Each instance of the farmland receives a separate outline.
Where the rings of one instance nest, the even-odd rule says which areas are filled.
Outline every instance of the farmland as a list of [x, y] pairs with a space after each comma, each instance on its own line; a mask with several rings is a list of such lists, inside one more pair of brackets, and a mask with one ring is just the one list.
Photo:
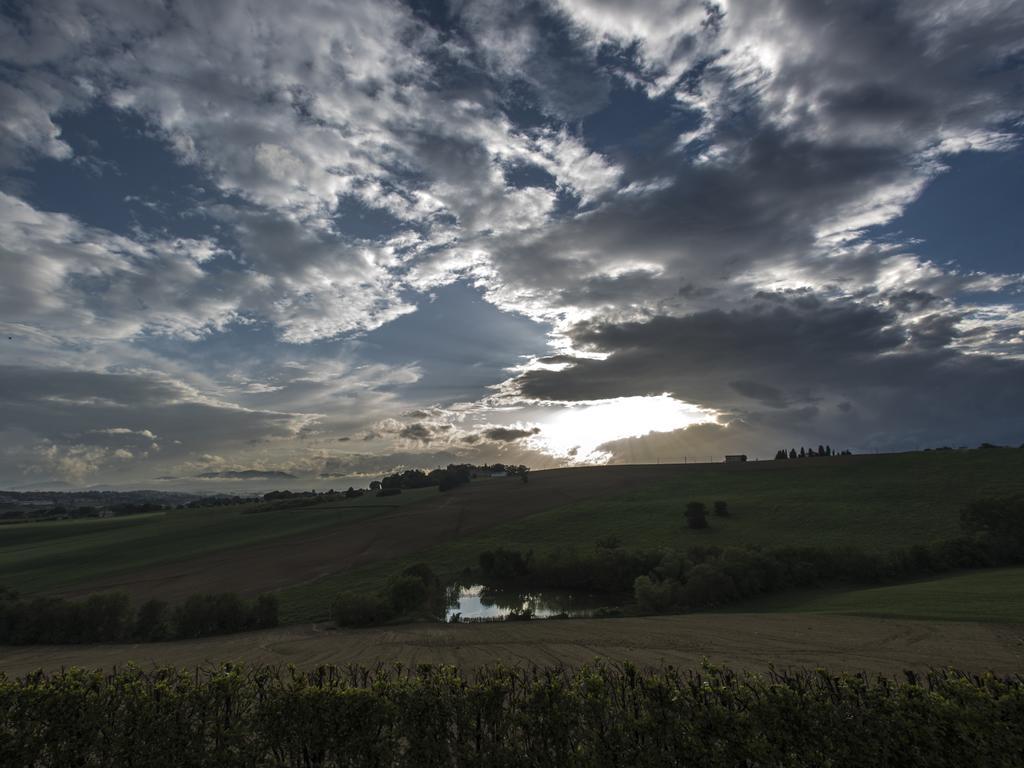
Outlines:
[[933, 620], [983, 621], [1024, 623], [1024, 566], [968, 572], [909, 583], [859, 589], [803, 591], [767, 597], [739, 607], [737, 610], [748, 610], [911, 618]]
[[324, 664], [375, 666], [399, 661], [409, 669], [418, 664], [451, 664], [466, 670], [492, 663], [528, 666], [579, 665], [600, 658], [618, 662], [629, 660], [641, 666], [695, 668], [704, 658], [736, 668], [754, 670], [826, 667], [830, 669], [898, 674], [905, 670], [954, 666], [1008, 673], [1019, 672], [1024, 665], [1024, 629], [1013, 625], [791, 614], [704, 614], [596, 620], [560, 620], [454, 625], [416, 623], [384, 628], [338, 630], [318, 625], [297, 625], [249, 633], [176, 642], [125, 645], [6, 647], [0, 661], [0, 672], [18, 676], [37, 669], [53, 671], [74, 666], [112, 668], [133, 661], [144, 666], [155, 664], [190, 668], [215, 666], [223, 660], [274, 665], [294, 664], [305, 670]]
[[[958, 535], [958, 511], [963, 505], [983, 496], [1024, 493], [1024, 450], [995, 450], [962, 452], [928, 452], [727, 465], [723, 464], [674, 465], [664, 480], [571, 504], [562, 504], [491, 527], [472, 536], [453, 537], [405, 557], [341, 571], [282, 593], [286, 612], [296, 618], [323, 618], [323, 608], [338, 589], [377, 590], [393, 573], [420, 559], [441, 573], [454, 574], [475, 564], [480, 551], [502, 547], [542, 553], [565, 547], [591, 549], [599, 537], [616, 536], [624, 547], [685, 549], [697, 545], [830, 546], [847, 545], [878, 553]], [[717, 499], [728, 500], [730, 517], [713, 519], [710, 529], [689, 530], [681, 513], [685, 501], [700, 500], [710, 504]], [[625, 471], [639, 469], [624, 467], [574, 470], [598, 475], [617, 469]], [[563, 470], [535, 475], [554, 484]]]
[[537, 474], [527, 485], [512, 477], [482, 481], [445, 495], [430, 487], [380, 499], [370, 494], [353, 500], [311, 504], [256, 504], [252, 506], [169, 511], [161, 515], [103, 520], [65, 521], [10, 526], [0, 533], [0, 584], [25, 592], [75, 595], [115, 589], [128, 592], [134, 599], [178, 599], [199, 591], [236, 591], [245, 595], [308, 582], [328, 574], [371, 563], [389, 561], [447, 540], [471, 536], [503, 522], [601, 495], [636, 492], [646, 485], [663, 482], [673, 476], [672, 466], [570, 469]]
[[[152, 597], [175, 601], [195, 592], [235, 591], [246, 596], [269, 590], [279, 594], [285, 626], [235, 635], [158, 643], [4, 648], [1, 670], [9, 674], [74, 665], [113, 666], [128, 662], [200, 666], [227, 659], [274, 664], [446, 663], [466, 668], [498, 661], [525, 665], [582, 664], [597, 657], [654, 666], [669, 664], [692, 667], [705, 657], [743, 669], [821, 666], [877, 672], [950, 665], [1009, 671], [1022, 668], [1024, 567], [947, 574], [941, 578], [881, 586], [784, 592], [733, 606], [733, 610], [675, 616], [461, 625], [418, 623], [342, 631], [322, 622], [337, 590], [375, 591], [404, 566], [423, 560], [445, 578], [475, 565], [480, 551], [501, 546], [542, 553], [568, 547], [592, 549], [597, 538], [612, 536], [629, 548], [685, 548], [697, 545], [853, 545], [875, 553], [957, 535], [959, 508], [982, 496], [1024, 493], [1024, 452], [1009, 449], [844, 457], [728, 465], [615, 466], [534, 472], [526, 485], [515, 478], [481, 480], [445, 494], [430, 488], [394, 496], [214, 507], [121, 518], [12, 525], [0, 530], [0, 583], [34, 594], [82, 595], [103, 590], [126, 591], [136, 603]], [[687, 529], [680, 509], [688, 501], [728, 500], [730, 517], [712, 517], [709, 530]]]

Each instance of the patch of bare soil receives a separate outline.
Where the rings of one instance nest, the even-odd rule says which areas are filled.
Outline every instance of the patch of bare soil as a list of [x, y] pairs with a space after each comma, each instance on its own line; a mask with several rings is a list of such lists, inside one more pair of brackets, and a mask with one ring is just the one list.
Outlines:
[[578, 665], [599, 658], [615, 662], [628, 660], [642, 666], [697, 667], [704, 658], [736, 668], [757, 671], [823, 667], [835, 672], [843, 670], [890, 674], [950, 666], [974, 672], [1019, 673], [1024, 669], [1024, 625], [986, 624], [790, 614], [697, 614], [680, 616], [595, 620], [551, 620], [468, 625], [418, 624], [364, 630], [339, 630], [317, 625], [301, 625], [201, 640], [131, 645], [0, 647], [0, 671], [14, 677], [39, 669], [50, 671], [76, 666], [110, 669], [131, 662], [193, 668], [229, 661], [311, 668], [323, 664], [450, 664], [466, 670], [497, 662], [518, 665]]

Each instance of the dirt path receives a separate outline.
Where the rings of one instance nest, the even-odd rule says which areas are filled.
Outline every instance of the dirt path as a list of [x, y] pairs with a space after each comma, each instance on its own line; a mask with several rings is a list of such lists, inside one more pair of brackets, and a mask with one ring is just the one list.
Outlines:
[[606, 495], [625, 493], [649, 483], [666, 481], [677, 475], [681, 467], [670, 465], [605, 466], [532, 473], [527, 485], [514, 477], [479, 481], [426, 501], [306, 534], [227, 549], [179, 562], [156, 564], [128, 572], [83, 582], [60, 594], [73, 597], [106, 590], [122, 590], [138, 601], [155, 597], [173, 602], [199, 592], [232, 591], [249, 596], [379, 561], [400, 557], [436, 544], [471, 535], [509, 521], [569, 503]]
[[598, 620], [537, 621], [470, 625], [408, 625], [385, 629], [336, 630], [314, 625], [301, 625], [219, 638], [141, 645], [0, 647], [0, 671], [17, 676], [36, 669], [55, 670], [72, 665], [109, 668], [133, 661], [144, 665], [167, 664], [192, 668], [228, 660], [270, 664], [293, 664], [306, 669], [320, 664], [445, 663], [467, 669], [499, 661], [512, 664], [581, 664], [599, 657], [614, 661], [629, 660], [644, 666], [698, 666], [704, 657], [736, 668], [754, 670], [825, 667], [829, 669], [898, 674], [907, 669], [951, 666], [977, 672], [990, 670], [1003, 674], [1024, 672], [1024, 625], [983, 624], [787, 614], [704, 614], [683, 616]]

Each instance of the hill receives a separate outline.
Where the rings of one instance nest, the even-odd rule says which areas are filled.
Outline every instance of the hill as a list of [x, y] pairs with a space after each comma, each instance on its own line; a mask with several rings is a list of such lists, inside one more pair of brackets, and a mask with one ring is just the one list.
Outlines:
[[0, 538], [0, 584], [28, 593], [75, 595], [114, 589], [128, 592], [136, 601], [156, 597], [175, 601], [195, 592], [236, 591], [247, 596], [364, 565], [393, 560], [448, 540], [472, 536], [495, 525], [562, 505], [616, 493], [630, 493], [671, 478], [674, 469], [667, 466], [652, 466], [566, 469], [537, 475], [528, 485], [515, 478], [487, 479], [442, 495], [435, 487], [405, 491], [400, 495], [380, 498], [369, 494], [352, 500], [272, 503], [168, 511], [160, 514], [122, 518], [49, 522], [15, 525]]
[[[247, 595], [278, 589], [285, 619], [293, 621], [323, 618], [332, 597], [340, 589], [375, 590], [403, 566], [423, 560], [444, 576], [475, 565], [480, 551], [502, 546], [540, 552], [561, 547], [592, 548], [599, 537], [617, 536], [625, 546], [686, 548], [698, 544], [826, 545], [851, 544], [872, 551], [883, 551], [956, 535], [959, 507], [981, 496], [1024, 492], [1024, 450], [986, 449], [726, 464], [653, 465], [592, 467], [533, 472], [527, 485], [514, 478], [486, 479], [443, 494], [429, 488], [383, 499], [372, 496], [323, 504], [287, 505], [261, 504], [179, 511], [131, 518], [24, 524], [3, 532], [0, 541], [0, 583], [28, 593], [77, 595], [104, 590], [125, 590], [136, 600], [152, 597], [175, 600], [195, 592], [232, 590]], [[728, 501], [731, 517], [713, 518], [710, 530], [687, 530], [681, 511], [687, 501]]]
[[856, 589], [800, 591], [775, 595], [737, 606], [735, 611], [753, 611], [911, 618], [919, 619], [1024, 623], [1024, 567], [1012, 567], [961, 573], [903, 584]]
[[[848, 545], [877, 553], [956, 536], [959, 532], [958, 514], [962, 506], [982, 496], [1024, 493], [1024, 451], [1012, 449], [853, 456], [734, 464], [673, 464], [666, 479], [525, 516], [471, 536], [452, 537], [437, 546], [422, 549], [407, 557], [343, 571], [282, 593], [286, 614], [294, 618], [323, 618], [323, 608], [340, 588], [367, 591], [380, 588], [392, 574], [419, 560], [427, 562], [440, 573], [453, 575], [476, 564], [480, 551], [502, 547], [542, 553], [565, 547], [592, 549], [598, 537], [616, 536], [624, 547], [685, 549], [697, 545], [829, 546]], [[709, 529], [689, 530], [682, 513], [686, 501], [701, 500], [709, 505], [720, 499], [729, 502], [729, 518], [712, 517]], [[604, 467], [579, 470], [597, 477], [620, 468]], [[535, 474], [554, 485], [563, 470]]]

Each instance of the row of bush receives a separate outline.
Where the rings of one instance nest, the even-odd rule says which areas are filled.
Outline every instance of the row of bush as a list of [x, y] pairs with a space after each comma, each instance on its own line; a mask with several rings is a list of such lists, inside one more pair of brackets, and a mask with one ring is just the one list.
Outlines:
[[276, 595], [264, 594], [249, 602], [233, 593], [192, 595], [181, 604], [173, 607], [161, 600], [149, 600], [133, 612], [128, 596], [122, 593], [96, 594], [78, 602], [49, 596], [24, 599], [9, 590], [0, 589], [0, 644], [55, 644], [136, 641], [154, 641], [191, 638], [278, 626], [278, 601]]
[[51, 676], [37, 674], [17, 681], [0, 678], [0, 764], [28, 768], [67, 766], [146, 766], [152, 768], [318, 767], [507, 768], [522, 766], [573, 768], [700, 766], [837, 766], [881, 768], [904, 766], [1008, 768], [1019, 765], [1024, 749], [1024, 679], [970, 676], [951, 671], [894, 679], [824, 673], [742, 675], [708, 665], [697, 671], [647, 671], [597, 664], [577, 669], [483, 669], [466, 679], [450, 668], [421, 667], [413, 673], [398, 669], [320, 668], [308, 673], [228, 666], [195, 675], [169, 669], [145, 672], [133, 667], [111, 675], [76, 670]]
[[878, 583], [931, 575], [957, 569], [988, 567], [1024, 562], [1024, 498], [983, 499], [970, 505], [960, 513], [964, 536], [927, 545], [916, 545], [885, 553], [867, 553], [852, 547], [792, 547], [776, 548], [699, 546], [681, 552], [669, 549], [631, 550], [621, 548], [617, 540], [601, 540], [593, 551], [563, 549], [541, 556], [503, 548], [480, 553], [479, 576], [484, 584], [524, 590], [551, 588], [603, 593], [633, 593], [639, 608], [646, 612], [699, 609], [718, 606], [759, 595], [795, 588], [834, 583]]
[[362, 626], [377, 625], [400, 618], [435, 618], [443, 611], [445, 603], [445, 590], [440, 580], [426, 564], [421, 563], [409, 567], [390, 580], [384, 589], [378, 593], [342, 592], [336, 596], [331, 607], [331, 617], [338, 626]]

